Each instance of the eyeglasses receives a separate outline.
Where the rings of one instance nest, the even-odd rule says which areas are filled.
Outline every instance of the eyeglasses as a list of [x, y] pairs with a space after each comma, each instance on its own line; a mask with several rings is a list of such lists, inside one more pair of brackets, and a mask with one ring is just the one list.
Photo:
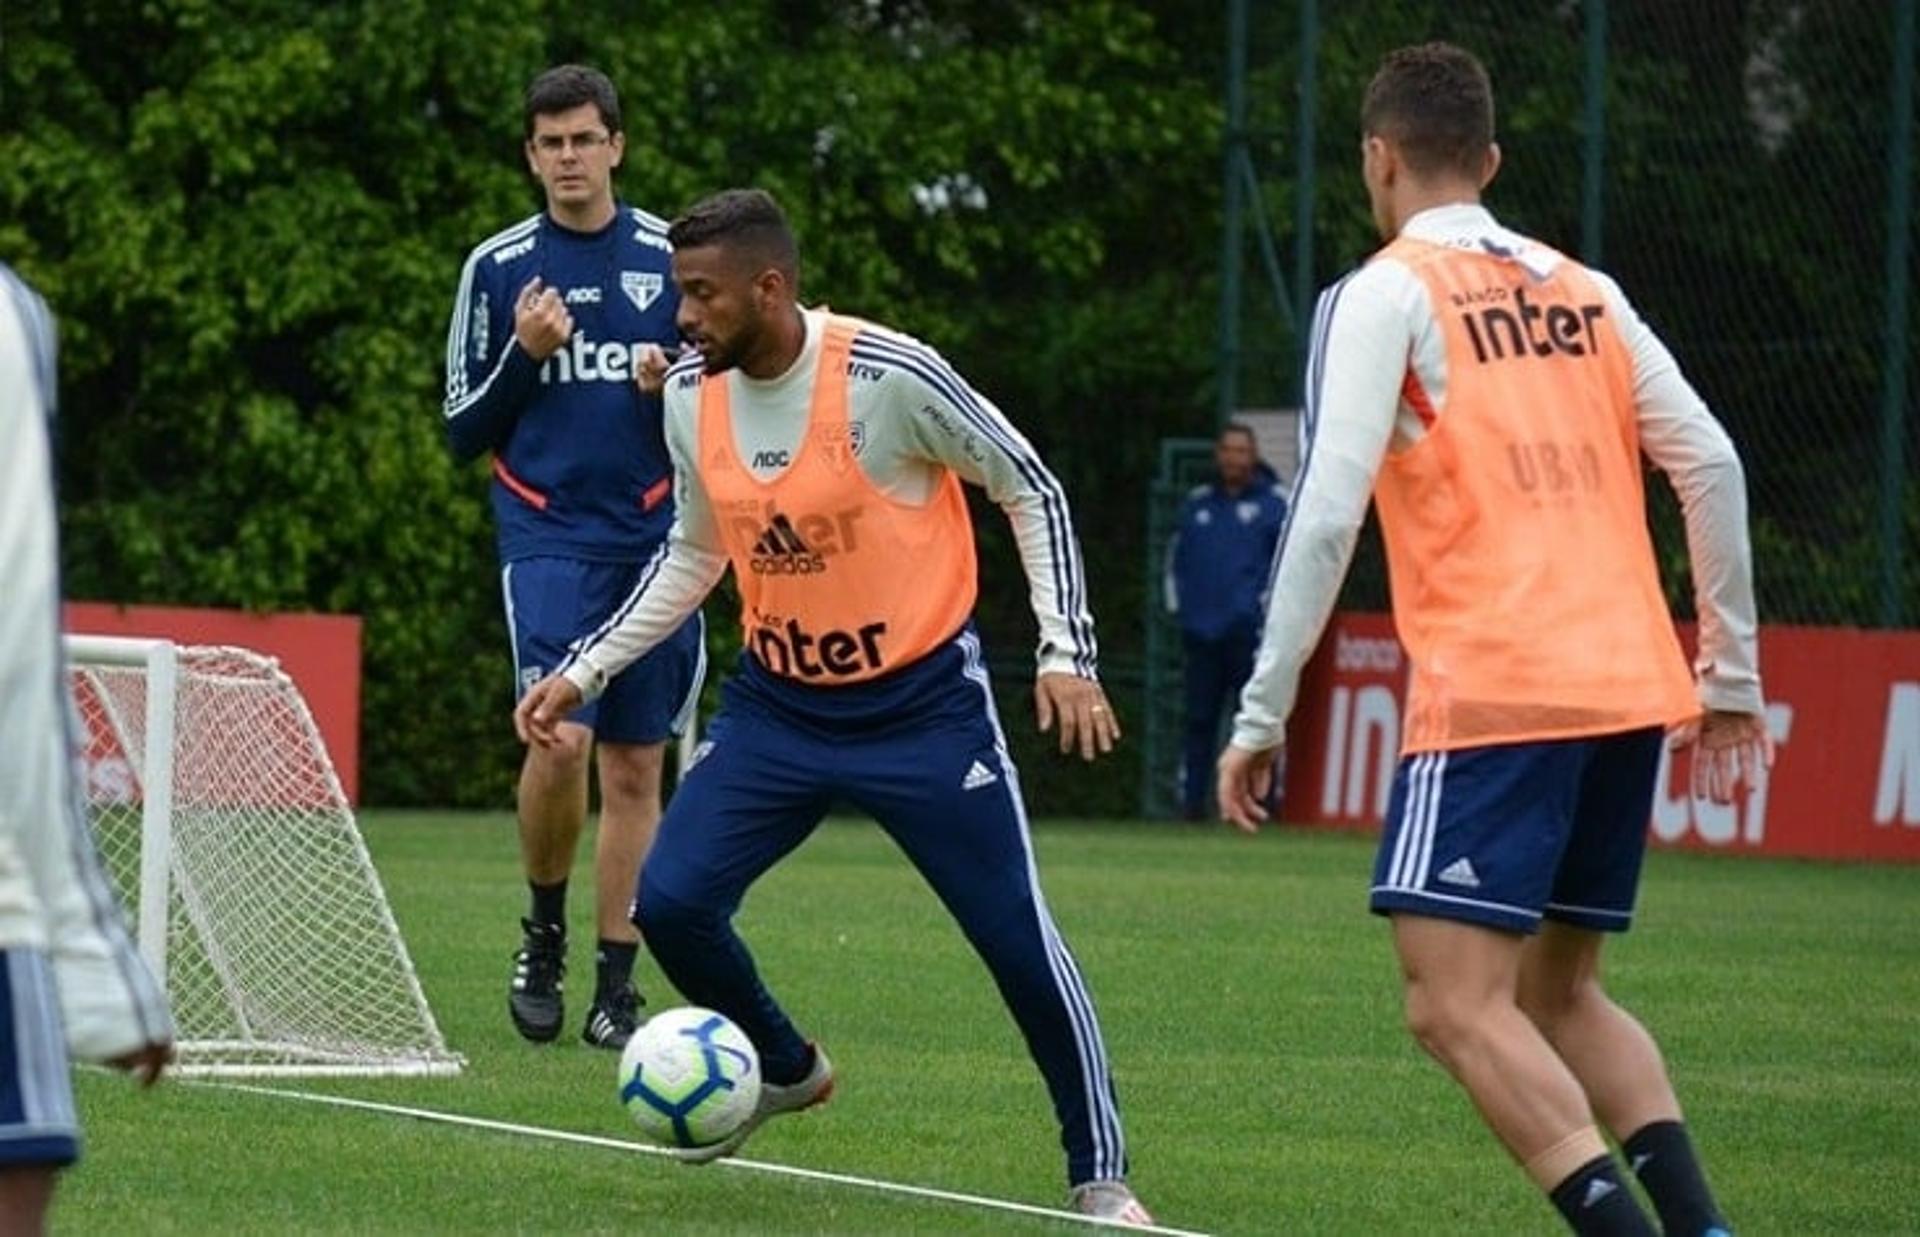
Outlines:
[[571, 149], [583, 154], [588, 154], [608, 144], [612, 138], [610, 134], [597, 130], [568, 135], [552, 134], [542, 134], [533, 138], [533, 146], [543, 155], [559, 155]]

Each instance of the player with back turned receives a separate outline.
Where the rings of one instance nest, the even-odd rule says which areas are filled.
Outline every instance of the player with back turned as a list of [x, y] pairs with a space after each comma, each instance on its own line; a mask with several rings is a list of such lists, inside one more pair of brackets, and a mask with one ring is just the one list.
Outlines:
[[[677, 339], [664, 221], [616, 200], [611, 183], [626, 143], [617, 96], [604, 74], [565, 64], [541, 74], [529, 87], [524, 108], [525, 160], [545, 192], [546, 208], [476, 246], [462, 272], [447, 345], [446, 428], [462, 459], [492, 452], [492, 494], [517, 690], [523, 690], [559, 664], [571, 642], [596, 627], [629, 591], [673, 519], [671, 468], [662, 437], [660, 399], [636, 385], [645, 362]], [[615, 1050], [624, 1045], [640, 1016], [640, 1000], [630, 978], [637, 947], [626, 904], [659, 818], [664, 744], [689, 721], [704, 669], [701, 624], [696, 615], [559, 727], [560, 742], [527, 751], [517, 792], [519, 835], [530, 900], [508, 994], [514, 1027], [529, 1041], [552, 1041], [562, 1026], [567, 880], [588, 805], [590, 753], [598, 772], [601, 808], [595, 855], [598, 947], [594, 998], [581, 1032], [587, 1043]]]
[[[1411, 664], [1402, 753], [1375, 868], [1371, 906], [1391, 920], [1412, 1033], [1464, 1088], [1505, 1147], [1578, 1233], [1643, 1234], [1655, 1231], [1623, 1182], [1599, 1127], [1616, 1137], [1672, 1236], [1700, 1237], [1729, 1231], [1698, 1163], [1659, 1049], [1639, 1021], [1610, 1000], [1599, 978], [1603, 942], [1631, 922], [1662, 738], [1694, 749], [1695, 775], [1716, 798], [1772, 761], [1759, 680], [1744, 480], [1733, 444], [1612, 280], [1500, 225], [1479, 201], [1500, 164], [1486, 70], [1461, 48], [1432, 43], [1391, 53], [1370, 83], [1362, 109], [1363, 175], [1385, 249], [1322, 295], [1313, 324], [1306, 405], [1307, 451], [1282, 539], [1261, 648], [1217, 776], [1223, 812], [1249, 830], [1265, 817], [1259, 803], [1305, 664], [1329, 616], [1371, 495], [1386, 544], [1396, 627]], [[1665, 474], [1682, 501], [1700, 626], [1697, 677], [1689, 675], [1662, 592], [1646, 520], [1642, 454]]]

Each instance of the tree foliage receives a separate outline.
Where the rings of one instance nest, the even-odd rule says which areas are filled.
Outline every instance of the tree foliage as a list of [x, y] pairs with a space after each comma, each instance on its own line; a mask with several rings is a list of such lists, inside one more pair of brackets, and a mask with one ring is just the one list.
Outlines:
[[[66, 419], [62, 469], [69, 592], [81, 598], [360, 613], [366, 620], [365, 788], [377, 803], [500, 804], [517, 757], [506, 722], [510, 686], [482, 466], [456, 467], [443, 444], [439, 410], [444, 328], [461, 259], [472, 244], [539, 205], [520, 154], [520, 94], [535, 72], [566, 59], [594, 63], [621, 85], [629, 140], [622, 196], [663, 215], [723, 186], [761, 184], [783, 199], [801, 234], [806, 296], [922, 335], [1010, 413], [1059, 471], [1074, 503], [1110, 680], [1127, 715], [1141, 632], [1143, 499], [1162, 437], [1212, 428], [1225, 6], [1212, 0], [738, 0], [702, 6], [631, 0], [585, 9], [548, 0], [351, 0], [315, 7], [256, 0], [42, 0], [0, 8], [0, 252], [43, 288], [63, 322]], [[1607, 66], [1604, 255], [1727, 423], [1749, 458], [1769, 617], [1859, 622], [1871, 600], [1873, 501], [1833, 478], [1872, 476], [1876, 461], [1890, 6], [1762, 0], [1612, 0]], [[1507, 161], [1490, 199], [1507, 220], [1571, 251], [1581, 242], [1583, 3], [1516, 6], [1496, 0], [1372, 0], [1319, 8], [1312, 272], [1325, 283], [1375, 246], [1353, 155], [1358, 99], [1380, 53], [1421, 37], [1451, 37], [1480, 51], [1493, 71]], [[1253, 5], [1252, 141], [1269, 217], [1290, 257], [1301, 5]], [[1004, 520], [982, 512], [982, 624], [1020, 738], [1032, 621]], [[1297, 327], [1249, 292], [1250, 397], [1289, 404]], [[1120, 813], [1137, 783], [1127, 770], [1085, 775], [1032, 752], [1023, 759], [1041, 802]], [[1908, 561], [1910, 607], [1920, 613], [1920, 572]]]
[[[443, 445], [439, 405], [446, 320], [461, 259], [472, 244], [539, 203], [520, 156], [520, 92], [539, 69], [570, 58], [601, 66], [622, 88], [629, 141], [622, 196], [665, 215], [725, 185], [761, 184], [783, 199], [802, 237], [807, 295], [922, 335], [945, 351], [1049, 453], [1075, 497], [1110, 651], [1137, 621], [1137, 504], [1126, 475], [1142, 476], [1160, 434], [1204, 426], [1209, 299], [1217, 87], [1182, 61], [1178, 36], [1140, 4], [629, 3], [595, 11], [522, 0], [386, 0], [294, 7], [258, 0], [51, 1], [0, 19], [0, 251], [44, 290], [63, 322], [66, 418], [62, 473], [69, 593], [90, 599], [360, 613], [366, 617], [365, 792], [373, 802], [503, 803], [516, 759], [506, 720], [510, 681], [482, 469], [455, 466]], [[1003, 663], [1024, 666], [1033, 626], [1003, 520], [984, 519], [985, 631]]]

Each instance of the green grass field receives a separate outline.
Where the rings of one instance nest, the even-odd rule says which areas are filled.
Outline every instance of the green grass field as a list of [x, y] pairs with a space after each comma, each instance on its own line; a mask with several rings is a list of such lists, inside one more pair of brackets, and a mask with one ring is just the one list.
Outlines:
[[[1363, 910], [1370, 841], [1284, 831], [1249, 840], [1223, 831], [1134, 824], [1043, 826], [1036, 837], [1049, 899], [1097, 998], [1122, 1100], [1138, 1191], [1166, 1225], [1224, 1233], [1557, 1233], [1560, 1223], [1484, 1131], [1461, 1094], [1403, 1033], [1385, 928]], [[1611, 986], [1660, 1036], [1717, 1189], [1743, 1234], [1920, 1233], [1920, 871], [1662, 855], [1649, 861], [1637, 930], [1614, 947]], [[56, 1222], [64, 1232], [1085, 1232], [1076, 1225], [726, 1167], [689, 1168], [648, 1156], [178, 1084], [138, 1095], [120, 1078], [88, 1073], [78, 1081], [89, 1158], [65, 1180]], [[759, 885], [740, 918], [765, 974], [805, 1030], [831, 1048], [842, 1086], [826, 1109], [769, 1124], [744, 1157], [1057, 1207], [1064, 1196], [1061, 1159], [1045, 1092], [987, 978], [929, 892], [874, 827], [836, 821]], [[502, 999], [521, 906], [512, 823], [506, 816], [370, 815], [361, 822], [438, 1020], [470, 1066], [461, 1078], [276, 1084], [606, 1137], [636, 1137], [614, 1098], [613, 1058], [577, 1042], [578, 1009], [590, 989], [590, 909], [576, 893], [569, 1029], [558, 1046], [526, 1046], [510, 1030]], [[649, 961], [640, 976], [655, 1005], [674, 1003]]]

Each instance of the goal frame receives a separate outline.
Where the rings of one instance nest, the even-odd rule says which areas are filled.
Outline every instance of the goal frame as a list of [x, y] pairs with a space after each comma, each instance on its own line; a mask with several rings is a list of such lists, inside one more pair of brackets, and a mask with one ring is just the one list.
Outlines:
[[[139, 950], [163, 985], [168, 983], [169, 911], [173, 890], [174, 761], [181, 647], [168, 639], [64, 633], [67, 672], [83, 672], [88, 664], [141, 669], [146, 677], [141, 783], [141, 810], [136, 940]], [[317, 1051], [313, 1046], [261, 1040], [193, 1040], [180, 1043], [182, 1059], [173, 1070], [186, 1077], [449, 1076], [460, 1074], [465, 1060], [447, 1049], [408, 953], [382, 883], [356, 825], [351, 830], [351, 842], [370, 887], [379, 924], [400, 951], [409, 1002], [431, 1040], [423, 1057], [379, 1060]], [[267, 1063], [192, 1060], [194, 1049], [212, 1052], [236, 1048], [279, 1051], [308, 1059]], [[288, 695], [310, 735], [319, 733], [305, 700], [297, 688]], [[132, 732], [117, 716], [119, 705], [104, 691], [100, 702], [121, 737]], [[326, 759], [324, 771], [339, 804], [347, 802], [336, 768]], [[218, 965], [219, 946], [203, 936], [203, 944]], [[231, 991], [232, 979], [223, 972], [219, 982]], [[247, 649], [248, 655], [277, 664], [274, 659]]]

